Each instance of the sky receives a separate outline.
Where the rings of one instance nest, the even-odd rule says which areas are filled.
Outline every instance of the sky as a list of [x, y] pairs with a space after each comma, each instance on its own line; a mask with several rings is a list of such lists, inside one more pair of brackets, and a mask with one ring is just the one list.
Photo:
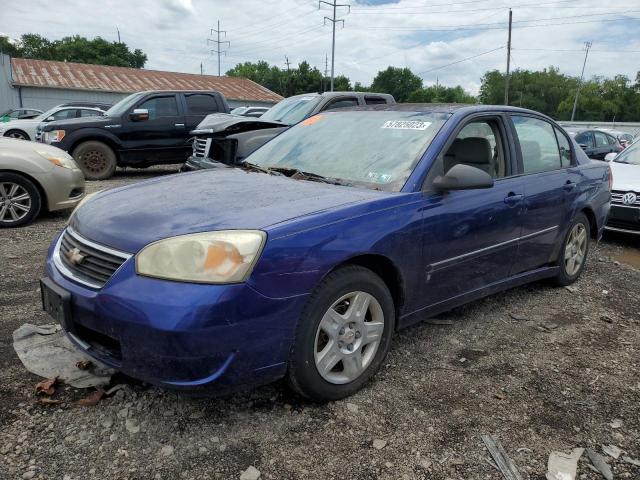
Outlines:
[[[483, 73], [492, 69], [506, 70], [508, 7], [513, 11], [511, 68], [540, 69], [554, 65], [568, 75], [579, 75], [584, 58], [584, 41], [593, 42], [584, 77], [626, 75], [633, 79], [640, 68], [640, 0], [618, 0], [614, 3], [599, 0], [337, 0], [351, 7], [337, 7], [337, 18], [345, 20], [336, 25], [335, 75], [345, 75], [368, 86], [378, 71], [389, 66], [408, 67], [422, 78], [425, 86], [438, 83], [449, 86], [459, 85], [477, 95]], [[77, 34], [91, 38], [97, 36], [116, 41], [118, 28], [122, 39], [131, 49], [139, 48], [148, 55], [147, 69], [199, 73], [202, 62], [205, 74], [217, 74], [217, 55], [210, 51], [217, 47], [206, 39], [217, 37], [212, 31], [220, 20], [221, 39], [231, 42], [221, 46], [227, 53], [221, 57], [223, 73], [237, 63], [262, 60], [286, 69], [286, 57], [293, 66], [304, 60], [323, 70], [326, 56], [331, 64], [331, 24], [323, 19], [332, 15], [332, 8], [323, 3], [319, 10], [317, 0], [60, 0], [54, 4], [43, 0], [0, 0], [0, 33], [17, 39], [22, 33], [37, 33], [51, 39]]]

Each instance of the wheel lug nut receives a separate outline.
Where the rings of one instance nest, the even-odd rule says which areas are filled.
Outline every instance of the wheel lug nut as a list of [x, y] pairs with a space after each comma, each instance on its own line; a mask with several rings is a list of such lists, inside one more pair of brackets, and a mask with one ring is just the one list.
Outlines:
[[360, 331], [356, 331], [355, 334], [355, 338], [360, 338], [361, 336], [361, 335]]
[[349, 323], [349, 328], [353, 329], [355, 327], [355, 323], [354, 322], [350, 322], [352, 323]]
[[349, 344], [348, 343], [347, 348], [349, 351], [353, 351], [353, 344]]
[[345, 330], [344, 326], [343, 328], [341, 328], [339, 333], [341, 334], [339, 335], [344, 335], [345, 331]]

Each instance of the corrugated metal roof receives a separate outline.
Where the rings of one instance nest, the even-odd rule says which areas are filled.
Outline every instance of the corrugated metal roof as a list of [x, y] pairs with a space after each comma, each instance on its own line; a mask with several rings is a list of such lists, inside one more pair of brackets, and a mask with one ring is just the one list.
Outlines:
[[283, 97], [248, 79], [233, 77], [191, 74], [99, 65], [15, 58], [11, 58], [14, 85], [20, 86], [88, 90], [129, 93], [148, 90], [215, 90], [224, 94], [226, 98], [233, 100], [279, 102]]

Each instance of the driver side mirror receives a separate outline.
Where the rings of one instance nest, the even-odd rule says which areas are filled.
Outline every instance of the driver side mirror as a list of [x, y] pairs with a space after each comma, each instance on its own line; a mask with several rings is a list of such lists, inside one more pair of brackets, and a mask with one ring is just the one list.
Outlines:
[[54, 116], [50, 116], [44, 120], [46, 122], [50, 122], [55, 120]]
[[433, 186], [437, 191], [442, 191], [491, 188], [494, 184], [493, 178], [486, 172], [478, 168], [469, 165], [461, 164], [456, 164], [443, 176], [436, 177], [433, 182]]
[[610, 152], [612, 153], [608, 153], [604, 158], [605, 161], [610, 162], [614, 160], [617, 157], [618, 153], [614, 152]]
[[132, 113], [130, 113], [129, 117], [131, 121], [141, 121], [148, 120], [149, 118], [149, 113], [147, 109], [134, 109]]

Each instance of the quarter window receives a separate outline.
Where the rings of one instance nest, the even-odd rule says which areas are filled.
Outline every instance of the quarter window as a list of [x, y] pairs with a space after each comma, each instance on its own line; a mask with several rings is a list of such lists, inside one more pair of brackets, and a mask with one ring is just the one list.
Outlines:
[[366, 105], [370, 105], [385, 104], [387, 103], [385, 99], [381, 97], [365, 97], [365, 101]]
[[172, 117], [178, 115], [178, 111], [175, 96], [166, 96], [164, 97], [154, 97], [145, 101], [135, 108], [143, 109], [147, 109], [149, 113], [149, 119], [153, 120], [154, 119], [164, 117]]
[[589, 132], [583, 132], [577, 135], [576, 135], [575, 139], [578, 144], [587, 146], [588, 147], [593, 147], [594, 145], [593, 135]]
[[194, 94], [186, 96], [186, 100], [188, 112], [195, 115], [207, 114], [217, 112], [219, 111], [215, 98], [213, 96], [204, 94]]
[[519, 141], [522, 154], [522, 158], [524, 173], [531, 173], [547, 171], [558, 169], [561, 167], [560, 153], [553, 126], [547, 122], [533, 117], [517, 116], [512, 116], [513, 121]]
[[554, 128], [557, 139], [560, 152], [561, 162], [561, 167], [569, 167], [572, 162], [572, 157], [570, 144], [566, 136], [558, 129]]

